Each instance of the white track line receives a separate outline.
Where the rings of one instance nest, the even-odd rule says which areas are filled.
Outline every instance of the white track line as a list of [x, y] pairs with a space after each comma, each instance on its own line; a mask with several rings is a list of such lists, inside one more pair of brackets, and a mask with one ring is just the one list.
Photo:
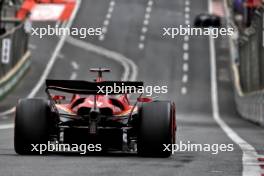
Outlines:
[[[46, 67], [39, 80], [35, 86], [31, 91], [27, 97], [27, 98], [31, 98], [35, 96], [41, 87], [45, 82], [45, 81], [51, 70], [55, 62], [60, 51], [64, 44], [67, 37], [67, 35], [65, 35], [61, 37], [60, 40], [57, 45]], [[66, 26], [68, 28], [70, 28], [76, 16], [80, 6], [81, 2], [81, 0], [76, 0], [76, 5], [74, 10]], [[15, 107], [12, 108], [4, 112], [1, 112], [0, 115], [1, 116], [9, 115], [15, 112]], [[1, 124], [0, 127], [1, 129]]]
[[140, 36], [140, 41], [144, 41], [145, 40], [145, 36], [143, 35]]
[[148, 29], [145, 25], [142, 29], [142, 32], [143, 34], [147, 32], [148, 30]]
[[0, 130], [7, 129], [14, 128], [14, 124], [4, 124], [0, 125]]
[[79, 69], [79, 65], [76, 61], [72, 61], [71, 64], [74, 70], [78, 70]]
[[[217, 77], [216, 60], [215, 45], [214, 40], [211, 35], [209, 38], [210, 49], [210, 53], [211, 75], [211, 95], [212, 103], [213, 117], [214, 119], [220, 127], [225, 133], [233, 142], [239, 146], [242, 151], [242, 165], [243, 167], [242, 176], [260, 176], [261, 174], [261, 169], [259, 165], [251, 165], [247, 163], [258, 163], [257, 157], [258, 158], [259, 157], [254, 147], [251, 145], [246, 141], [239, 136], [233, 129], [229, 127], [221, 117], [220, 114], [219, 109], [218, 98]], [[208, 0], [209, 12], [210, 13], [212, 13], [212, 0]]]
[[144, 17], [143, 26], [142, 28], [139, 42], [138, 47], [141, 50], [143, 50], [145, 46], [144, 41], [145, 43], [145, 38], [147, 37], [145, 37], [148, 30], [148, 29], [150, 14], [152, 10], [153, 1], [151, 0], [149, 0], [146, 8]]
[[189, 53], [188, 52], [184, 52], [183, 55], [183, 59], [184, 61], [188, 61], [189, 59]]
[[185, 87], [182, 87], [181, 89], [181, 93], [182, 95], [186, 95], [188, 91], [189, 90]]
[[182, 78], [182, 82], [185, 83], [189, 82], [188, 81], [188, 74], [184, 74]]
[[70, 80], [75, 80], [77, 77], [77, 73], [76, 72], [72, 72], [71, 77], [70, 75]]
[[[188, 90], [186, 86], [187, 86], [186, 84], [188, 83], [189, 77], [188, 73], [189, 69], [189, 63], [188, 65], [189, 57], [189, 36], [187, 35], [184, 36], [183, 49], [183, 58], [182, 56], [183, 61], [182, 66], [183, 73], [182, 78], [182, 82], [181, 93], [182, 95], [186, 95], [188, 91], [186, 90]], [[189, 15], [190, 9], [190, 2], [191, 1], [187, 0], [185, 2], [185, 10], [184, 8], [185, 16], [185, 21], [186, 25], [189, 24], [190, 14]]]
[[187, 35], [184, 36], [184, 41], [187, 42], [189, 42], [189, 36]]
[[10, 109], [0, 113], [0, 116], [6, 116], [11, 114], [15, 112], [15, 107], [13, 107]]
[[186, 6], [185, 8], [185, 12], [190, 12], [190, 7]]
[[105, 39], [105, 36], [108, 30], [108, 27], [110, 23], [111, 17], [112, 19], [112, 14], [114, 10], [115, 2], [115, 0], [111, 0], [109, 4], [108, 11], [105, 18], [103, 23], [102, 32], [103, 34], [99, 36], [99, 40], [102, 41]]
[[140, 50], [141, 48], [141, 50], [144, 49], [144, 43], [142, 42], [140, 42], [138, 46]]
[[190, 16], [189, 13], [186, 13], [185, 15], [185, 19], [189, 20]]
[[184, 51], [188, 51], [189, 49], [189, 43], [187, 42], [186, 41], [183, 45], [183, 49]]
[[186, 18], [185, 23], [186, 25], [190, 25], [190, 20], [187, 20]]
[[189, 68], [189, 64], [187, 63], [183, 63], [183, 68], [182, 68], [184, 72], [188, 72]]
[[150, 18], [150, 14], [148, 13], [145, 14], [145, 19], [149, 19]]
[[[137, 79], [138, 69], [137, 65], [130, 59], [124, 56], [119, 53], [97, 46], [91, 43], [85, 42], [81, 40], [76, 39], [71, 37], [68, 37], [67, 40], [69, 43], [77, 47], [84, 49], [84, 50], [93, 52], [99, 55], [101, 55], [109, 59], [115, 60], [115, 61], [119, 62], [123, 66], [124, 70], [122, 77], [122, 80], [127, 80], [134, 81]], [[129, 76], [130, 72], [132, 73], [131, 74], [130, 78]], [[130, 70], [130, 66], [131, 68], [131, 72]]]

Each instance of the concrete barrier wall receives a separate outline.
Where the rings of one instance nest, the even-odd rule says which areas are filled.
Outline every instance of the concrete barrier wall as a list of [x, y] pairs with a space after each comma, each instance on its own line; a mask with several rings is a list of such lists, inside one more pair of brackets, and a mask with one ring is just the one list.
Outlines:
[[234, 91], [234, 96], [237, 110], [241, 117], [264, 126], [264, 72], [264, 59], [263, 36], [263, 16], [264, 10], [261, 8], [260, 14], [256, 14], [255, 20], [253, 26], [245, 31], [241, 34], [235, 24], [233, 20], [231, 9], [232, 9], [229, 5], [228, 0], [224, 0], [225, 11], [226, 15], [227, 23], [228, 27], [234, 27], [237, 34], [230, 38], [229, 42], [230, 44], [230, 62], [233, 79]]
[[234, 84], [235, 95], [234, 96], [237, 109], [238, 113], [244, 118], [261, 125], [264, 126], [264, 90], [260, 91], [257, 91], [245, 94], [242, 90], [240, 84], [240, 78], [237, 65], [233, 63], [232, 64], [232, 69]]

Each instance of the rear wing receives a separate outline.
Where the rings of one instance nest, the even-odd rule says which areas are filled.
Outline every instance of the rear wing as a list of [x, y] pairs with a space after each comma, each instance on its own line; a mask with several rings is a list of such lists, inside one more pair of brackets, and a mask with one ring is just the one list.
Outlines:
[[50, 90], [54, 90], [75, 94], [79, 94], [100, 95], [104, 95], [125, 94], [136, 93], [136, 89], [137, 90], [143, 87], [143, 82], [137, 81], [112, 81], [92, 82], [85, 81], [71, 80], [46, 80], [46, 91]]

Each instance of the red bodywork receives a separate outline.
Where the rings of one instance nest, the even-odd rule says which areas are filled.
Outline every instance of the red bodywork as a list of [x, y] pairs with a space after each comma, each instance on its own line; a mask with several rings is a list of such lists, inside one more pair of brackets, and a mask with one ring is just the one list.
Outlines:
[[[108, 112], [112, 111], [109, 115], [109, 112], [108, 115], [121, 116], [132, 114], [137, 111], [138, 108], [134, 105], [131, 104], [128, 98], [127, 94], [115, 96], [103, 95], [90, 95], [86, 97], [82, 97], [78, 94], [74, 94], [71, 99], [70, 103], [61, 104], [60, 101], [66, 98], [64, 96], [56, 95], [52, 97], [55, 102], [59, 102], [55, 105], [58, 109], [58, 110], [64, 113], [68, 113], [73, 115], [78, 114], [78, 111], [82, 108], [86, 108], [91, 109], [95, 107], [99, 109], [108, 109]], [[102, 76], [100, 73], [96, 79], [96, 82], [103, 82]], [[148, 97], [148, 102], [152, 101], [152, 99]], [[96, 102], [95, 100], [96, 97]]]
[[[110, 114], [115, 115], [127, 115], [131, 112], [134, 107], [134, 106], [130, 104], [128, 99], [126, 95], [124, 95], [117, 97], [111, 97], [104, 95], [96, 95], [96, 105], [95, 105], [94, 96], [88, 96], [85, 98], [83, 98], [79, 95], [73, 95], [72, 99], [69, 103], [63, 104], [56, 104], [56, 107], [60, 110], [65, 112], [63, 113], [77, 114], [78, 110], [82, 108], [93, 108], [94, 106], [100, 109], [106, 108], [110, 109], [112, 113]], [[82, 99], [82, 102], [78, 104], [75, 103]], [[57, 99], [57, 95], [52, 99]]]

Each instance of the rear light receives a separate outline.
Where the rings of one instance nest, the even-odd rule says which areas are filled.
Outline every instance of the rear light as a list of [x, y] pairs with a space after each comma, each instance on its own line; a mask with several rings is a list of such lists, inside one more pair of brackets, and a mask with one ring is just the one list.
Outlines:
[[57, 95], [53, 96], [52, 95], [52, 99], [56, 101], [61, 100], [65, 100], [67, 98], [65, 96]]
[[152, 102], [154, 100], [152, 98], [146, 97], [140, 97], [136, 99], [138, 100], [136, 101], [141, 102], [146, 102], [144, 103], [148, 102]]

